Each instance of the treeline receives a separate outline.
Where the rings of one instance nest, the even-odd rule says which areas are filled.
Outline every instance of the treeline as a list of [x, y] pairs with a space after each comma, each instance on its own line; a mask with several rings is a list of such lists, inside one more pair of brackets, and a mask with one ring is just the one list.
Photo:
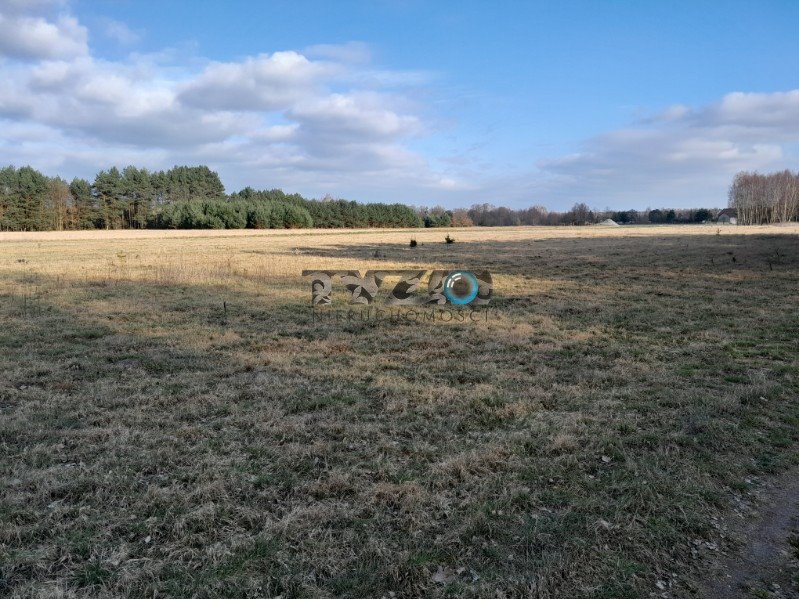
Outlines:
[[594, 224], [610, 219], [621, 224], [672, 224], [700, 223], [715, 220], [719, 210], [715, 209], [659, 209], [640, 211], [633, 210], [619, 211], [608, 210], [600, 211], [593, 210], [583, 203], [577, 203], [567, 212], [549, 211], [544, 206], [539, 206], [518, 210], [486, 204], [474, 205], [464, 214], [472, 224], [478, 226], [518, 226], [522, 225], [537, 226], [582, 225]]
[[[20, 168], [8, 167], [0, 169], [0, 230], [34, 231], [44, 230], [152, 228], [319, 228], [517, 226], [589, 225], [610, 219], [618, 223], [699, 223], [716, 220], [719, 211], [715, 209], [657, 209], [641, 211], [594, 210], [579, 202], [566, 212], [550, 211], [539, 205], [517, 210], [489, 204], [477, 204], [468, 209], [448, 210], [439, 206], [414, 208], [404, 204], [362, 203], [327, 197], [317, 201], [276, 189], [258, 191], [249, 187], [228, 195], [217, 173], [205, 166], [176, 166], [170, 170], [153, 172], [131, 166], [100, 171], [92, 181], [77, 178], [68, 183], [59, 177], [48, 177], [28, 166]], [[799, 220], [799, 173], [785, 172], [766, 174], [743, 172], [737, 174], [729, 190], [729, 206], [736, 210], [739, 224], [757, 224]]]
[[195, 229], [231, 229], [254, 228], [258, 229], [277, 228], [307, 228], [313, 226], [313, 221], [307, 210], [291, 204], [277, 202], [235, 201], [227, 200], [196, 200], [173, 203], [164, 206], [147, 221], [150, 228]]
[[754, 172], [739, 172], [735, 177], [729, 191], [729, 206], [736, 209], [738, 224], [762, 224], [788, 222], [799, 220], [799, 174], [786, 170], [778, 173], [762, 174]]
[[45, 230], [142, 228], [155, 225], [161, 208], [170, 204], [221, 200], [225, 198], [225, 190], [217, 174], [206, 167], [175, 167], [168, 171], [151, 172], [131, 166], [121, 171], [115, 167], [98, 173], [93, 182], [77, 178], [68, 183], [59, 177], [50, 178], [30, 167], [15, 168], [10, 166], [0, 170], [0, 230]]
[[250, 188], [228, 195], [218, 175], [205, 166], [177, 166], [167, 171], [154, 172], [129, 166], [121, 171], [115, 167], [98, 173], [92, 182], [77, 178], [69, 183], [58, 177], [50, 178], [30, 167], [15, 168], [10, 166], [0, 170], [0, 230], [26, 231], [94, 229], [163, 228], [216, 228], [387, 227], [414, 227], [422, 225], [422, 220], [413, 208], [400, 204], [364, 204], [327, 198], [321, 201], [307, 199], [297, 194], [288, 195], [279, 190], [257, 191]]
[[379, 203], [363, 204], [327, 196], [320, 200], [307, 199], [298, 194], [285, 194], [282, 190], [257, 191], [249, 187], [231, 195], [231, 200], [260, 203], [273, 202], [294, 206], [307, 211], [315, 228], [366, 228], [375, 227], [388, 228], [421, 226], [422, 222], [412, 207], [402, 204], [389, 204]]

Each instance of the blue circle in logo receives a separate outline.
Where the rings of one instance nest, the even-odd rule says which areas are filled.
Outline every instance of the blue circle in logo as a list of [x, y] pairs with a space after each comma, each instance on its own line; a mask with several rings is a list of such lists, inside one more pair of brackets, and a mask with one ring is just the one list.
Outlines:
[[476, 297], [478, 293], [479, 287], [478, 281], [474, 274], [468, 271], [453, 271], [447, 275], [443, 283], [443, 292], [445, 296], [452, 304], [459, 305], [465, 305], [471, 303]]

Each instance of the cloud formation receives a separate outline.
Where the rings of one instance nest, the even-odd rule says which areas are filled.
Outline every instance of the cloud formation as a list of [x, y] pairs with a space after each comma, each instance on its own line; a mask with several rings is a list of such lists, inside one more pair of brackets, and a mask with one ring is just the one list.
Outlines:
[[[169, 62], [170, 55], [132, 55], [120, 61], [103, 60], [90, 52], [87, 29], [65, 11], [67, 6], [44, 2], [33, 5], [14, 0], [0, 4], [0, 50], [7, 60], [0, 62], [0, 75], [8, 84], [0, 88], [0, 122], [6, 133], [0, 137], [0, 162], [31, 163], [42, 168], [76, 167], [79, 174], [90, 173], [133, 156], [146, 157], [138, 163], [156, 169], [176, 163], [206, 162], [222, 172], [223, 178], [258, 185], [333, 191], [350, 177], [377, 188], [386, 184], [436, 188], [440, 179], [423, 158], [408, 149], [406, 143], [425, 130], [404, 90], [422, 80], [419, 74], [379, 70], [372, 66], [368, 46], [358, 43], [313, 46], [304, 53], [292, 50], [261, 54], [230, 62], [208, 61], [193, 70]], [[116, 22], [99, 20], [106, 28], [100, 32], [127, 43], [135, 40], [127, 28]], [[198, 64], [199, 58], [192, 57], [183, 64]]]
[[201, 74], [186, 84], [177, 97], [184, 105], [213, 110], [248, 111], [275, 111], [288, 108], [304, 98], [321, 93], [323, 83], [334, 79], [337, 70], [341, 69], [340, 65], [310, 60], [297, 52], [285, 51], [251, 57], [239, 62], [213, 62], [206, 67]]
[[577, 154], [539, 161], [540, 177], [530, 188], [535, 194], [544, 194], [562, 201], [586, 201], [597, 207], [625, 203], [630, 207], [653, 205], [688, 206], [725, 205], [726, 190], [735, 173], [741, 170], [762, 170], [796, 168], [795, 144], [799, 141], [799, 89], [787, 92], [767, 93], [729, 93], [715, 103], [694, 109], [681, 105], [676, 105], [626, 128], [605, 133], [585, 141]]
[[0, 14], [0, 56], [13, 59], [28, 60], [67, 58], [84, 55], [88, 53], [87, 29], [78, 23], [76, 18], [63, 14], [53, 21], [49, 21], [42, 17], [7, 12]]

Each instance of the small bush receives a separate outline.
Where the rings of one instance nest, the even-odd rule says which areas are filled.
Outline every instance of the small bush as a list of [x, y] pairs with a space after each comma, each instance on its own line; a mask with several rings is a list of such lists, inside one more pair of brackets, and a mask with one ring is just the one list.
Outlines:
[[409, 245], [411, 248], [417, 247], [418, 244], [416, 239], [415, 238], [411, 238]]

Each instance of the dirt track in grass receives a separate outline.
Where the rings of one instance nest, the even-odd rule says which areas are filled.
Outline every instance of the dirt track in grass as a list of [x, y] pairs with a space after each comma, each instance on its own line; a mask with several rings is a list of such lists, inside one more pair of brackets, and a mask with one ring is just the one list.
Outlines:
[[779, 476], [754, 481], [751, 491], [736, 500], [733, 510], [734, 515], [729, 520], [729, 533], [741, 544], [737, 549], [733, 549], [727, 557], [711, 564], [712, 574], [702, 589], [701, 596], [711, 599], [736, 599], [742, 597], [770, 597], [774, 599], [799, 599], [799, 469], [794, 468]]

